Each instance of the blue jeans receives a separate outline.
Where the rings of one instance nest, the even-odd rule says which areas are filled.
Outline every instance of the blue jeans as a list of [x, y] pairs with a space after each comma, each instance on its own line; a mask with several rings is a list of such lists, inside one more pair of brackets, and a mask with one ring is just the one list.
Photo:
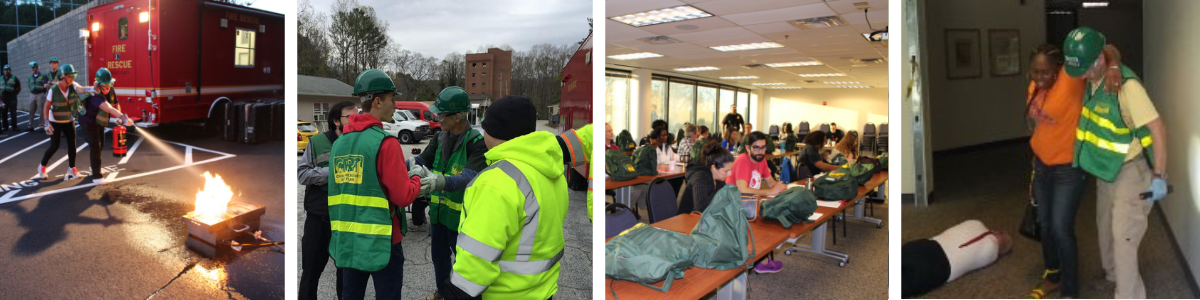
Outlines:
[[441, 224], [434, 224], [430, 226], [431, 242], [431, 259], [434, 267], [435, 275], [435, 280], [439, 295], [446, 295], [444, 284], [446, 284], [453, 267], [453, 263], [451, 257], [456, 251], [456, 242], [458, 233]]
[[1058, 269], [1060, 273], [1049, 276], [1049, 280], [1060, 283], [1061, 296], [1078, 297], [1078, 266], [1076, 232], [1074, 227], [1076, 215], [1081, 202], [1081, 198], [1088, 175], [1081, 169], [1073, 167], [1069, 164], [1050, 166], [1045, 165], [1036, 157], [1034, 161], [1033, 196], [1038, 205], [1038, 215], [1044, 263], [1047, 269]]
[[379, 271], [373, 272], [367, 272], [359, 270], [347, 268], [342, 268], [344, 286], [342, 299], [349, 300], [360, 300], [365, 298], [365, 291], [368, 278], [373, 280], [377, 299], [402, 299], [403, 275], [403, 267], [405, 259], [402, 247], [402, 243], [397, 243], [392, 246], [391, 253], [391, 258], [388, 265]]

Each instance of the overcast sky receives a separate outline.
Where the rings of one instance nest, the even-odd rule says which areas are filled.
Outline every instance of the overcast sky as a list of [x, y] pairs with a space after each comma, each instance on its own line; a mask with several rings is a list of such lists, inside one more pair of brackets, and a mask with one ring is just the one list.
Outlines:
[[[509, 44], [515, 50], [528, 50], [533, 44], [548, 43], [559, 45], [581, 41], [588, 33], [587, 18], [592, 17], [592, 1], [578, 0], [542, 0], [538, 1], [506, 0], [459, 0], [453, 1], [431, 0], [358, 0], [361, 5], [374, 7], [378, 16], [386, 20], [389, 25], [388, 34], [404, 49], [441, 59], [451, 52], [457, 51], [463, 53], [476, 50], [480, 46]], [[337, 0], [309, 0], [317, 11], [328, 15]]]
[[287, 17], [294, 17], [294, 7], [296, 2], [285, 0], [257, 0], [249, 6], [258, 9], [284, 14]]

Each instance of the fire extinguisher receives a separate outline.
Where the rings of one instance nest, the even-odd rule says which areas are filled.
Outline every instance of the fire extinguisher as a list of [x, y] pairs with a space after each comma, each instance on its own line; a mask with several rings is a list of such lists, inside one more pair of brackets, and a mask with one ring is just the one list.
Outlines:
[[112, 148], [114, 157], [125, 157], [127, 152], [126, 139], [126, 127], [122, 125], [118, 125], [112, 130], [113, 134], [113, 144]]

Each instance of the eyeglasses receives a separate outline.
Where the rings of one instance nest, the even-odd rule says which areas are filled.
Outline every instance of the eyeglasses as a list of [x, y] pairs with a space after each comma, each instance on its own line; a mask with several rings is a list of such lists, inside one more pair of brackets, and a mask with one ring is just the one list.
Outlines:
[[765, 150], [766, 148], [766, 146], [751, 146], [751, 149], [754, 150]]
[[77, 76], [77, 74], [75, 73], [69, 73], [71, 74], [66, 74], [63, 76], [68, 77], [72, 79], [75, 79]]
[[445, 120], [447, 118], [459, 114], [457, 113], [448, 113], [446, 114], [439, 114], [438, 117], [438, 121], [441, 122]]

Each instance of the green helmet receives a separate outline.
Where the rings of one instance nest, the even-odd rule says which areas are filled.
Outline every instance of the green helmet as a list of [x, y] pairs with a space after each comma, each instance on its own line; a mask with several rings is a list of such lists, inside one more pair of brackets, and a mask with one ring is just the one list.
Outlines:
[[32, 61], [29, 63], [29, 67], [32, 68], [38, 67], [38, 65], [36, 61]]
[[60, 73], [65, 74], [63, 75], [72, 74], [76, 74], [76, 72], [74, 68], [71, 64], [63, 64], [59, 69]]
[[55, 57], [50, 57], [49, 62], [58, 62], [58, 59]]
[[104, 84], [109, 84], [115, 81], [112, 77], [111, 72], [106, 68], [99, 68], [96, 73], [95, 77], [97, 82]]
[[468, 95], [463, 88], [456, 86], [451, 86], [442, 90], [433, 104], [429, 109], [434, 113], [451, 113], [465, 111], [469, 110], [470, 104]]
[[1093, 65], [1101, 53], [1106, 42], [1105, 36], [1101, 33], [1089, 27], [1084, 26], [1073, 30], [1068, 34], [1064, 42], [1063, 51], [1065, 59], [1065, 69], [1068, 74], [1073, 77], [1080, 77]]
[[370, 92], [395, 91], [396, 89], [392, 80], [386, 73], [378, 69], [370, 69], [360, 74], [357, 78], [354, 85], [353, 96], [360, 96]]
[[11, 69], [10, 65], [6, 64], [3, 66], [3, 70], [11, 70]]

